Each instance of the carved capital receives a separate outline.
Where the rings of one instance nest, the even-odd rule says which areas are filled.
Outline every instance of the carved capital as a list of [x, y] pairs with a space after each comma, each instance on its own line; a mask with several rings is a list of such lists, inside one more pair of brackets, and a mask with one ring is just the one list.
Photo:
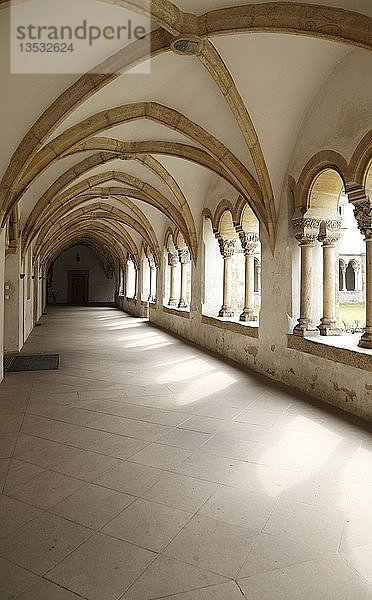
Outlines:
[[340, 219], [329, 219], [325, 221], [324, 227], [317, 238], [321, 241], [324, 246], [333, 245], [337, 243], [340, 239], [341, 221]]
[[358, 223], [358, 227], [360, 231], [366, 240], [372, 239], [372, 201], [366, 197], [362, 200], [353, 202], [354, 206], [354, 211], [355, 217]]
[[295, 219], [292, 222], [295, 235], [295, 238], [299, 241], [300, 245], [304, 245], [313, 243], [317, 240], [319, 233], [321, 221], [322, 220], [311, 217], [307, 218], [303, 218]]
[[248, 232], [240, 231], [239, 234], [240, 241], [245, 254], [246, 255], [250, 255], [254, 254], [258, 244], [259, 237], [258, 233], [254, 232]]
[[235, 251], [236, 240], [234, 239], [224, 239], [220, 238], [218, 241], [219, 242], [220, 250], [221, 254], [224, 259], [232, 257], [234, 255]]
[[190, 255], [188, 249], [186, 248], [184, 249], [182, 249], [178, 250], [178, 252], [179, 262], [182, 264], [180, 265], [185, 265], [189, 263], [190, 259]]
[[175, 253], [168, 252], [168, 265], [172, 268], [173, 268], [177, 267], [178, 263], [178, 255]]
[[150, 269], [155, 269], [156, 267], [155, 261], [153, 257], [148, 257], [148, 262]]

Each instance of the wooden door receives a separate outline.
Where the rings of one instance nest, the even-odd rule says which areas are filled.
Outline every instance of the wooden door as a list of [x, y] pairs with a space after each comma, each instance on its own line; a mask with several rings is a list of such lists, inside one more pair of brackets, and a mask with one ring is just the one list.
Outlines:
[[69, 275], [69, 303], [75, 305], [82, 305], [88, 303], [88, 273], [70, 272]]

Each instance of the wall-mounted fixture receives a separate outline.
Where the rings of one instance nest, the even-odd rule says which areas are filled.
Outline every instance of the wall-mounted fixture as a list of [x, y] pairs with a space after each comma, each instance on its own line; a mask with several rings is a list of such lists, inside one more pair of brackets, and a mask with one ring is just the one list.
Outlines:
[[24, 280], [23, 279], [25, 278], [26, 274], [24, 273], [20, 273], [20, 279]]
[[42, 276], [39, 276], [39, 280], [42, 280]]
[[32, 275], [32, 280], [36, 279], [35, 278], [35, 275]]
[[75, 257], [75, 261], [78, 263], [79, 263], [81, 259], [80, 260], [80, 256], [79, 252], [78, 252]]

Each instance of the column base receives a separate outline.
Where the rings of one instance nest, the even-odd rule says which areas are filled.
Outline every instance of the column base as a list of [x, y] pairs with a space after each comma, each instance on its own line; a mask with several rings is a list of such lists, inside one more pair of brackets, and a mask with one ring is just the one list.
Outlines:
[[244, 309], [242, 314], [240, 315], [239, 320], [243, 322], [257, 321], [258, 318], [254, 311], [251, 309]]
[[330, 320], [325, 321], [321, 320], [322, 321], [318, 327], [321, 336], [338, 336], [343, 335], [343, 331], [339, 328], [337, 322], [335, 321], [328, 321]]
[[315, 324], [309, 321], [304, 321], [301, 319], [298, 324], [297, 324], [293, 330], [293, 335], [295, 335], [301, 337], [306, 337], [310, 336], [315, 337], [320, 335], [319, 329], [315, 326]]
[[178, 299], [176, 299], [170, 298], [168, 304], [168, 306], [175, 307], [179, 306], [178, 305]]
[[363, 348], [372, 349], [372, 331], [367, 330], [362, 336], [358, 344], [358, 346]]
[[188, 305], [187, 301], [183, 300], [180, 300], [178, 304], [178, 308], [188, 308], [189, 305]]
[[223, 306], [219, 312], [219, 317], [234, 317], [234, 313], [231, 307]]

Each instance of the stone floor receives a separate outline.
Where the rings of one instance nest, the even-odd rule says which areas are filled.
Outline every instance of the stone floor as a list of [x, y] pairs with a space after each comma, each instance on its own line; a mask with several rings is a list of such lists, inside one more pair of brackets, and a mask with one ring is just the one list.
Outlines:
[[114, 309], [52, 308], [26, 344], [25, 352], [61, 352], [60, 371], [9, 374], [0, 387], [0, 599], [37, 600], [152, 600], [162, 598], [176, 600], [372, 600], [372, 434], [362, 424], [249, 373], [244, 372]]

